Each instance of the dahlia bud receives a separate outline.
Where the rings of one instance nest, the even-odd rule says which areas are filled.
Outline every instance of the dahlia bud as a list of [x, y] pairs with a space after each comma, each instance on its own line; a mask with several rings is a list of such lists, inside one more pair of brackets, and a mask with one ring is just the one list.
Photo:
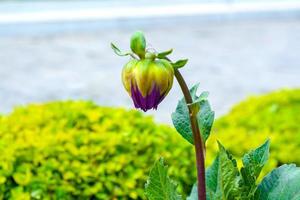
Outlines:
[[111, 46], [115, 53], [120, 56], [125, 56], [129, 55], [133, 58], [124, 66], [122, 73], [122, 81], [125, 88], [131, 97], [136, 108], [139, 108], [146, 112], [147, 110], [152, 109], [156, 109], [159, 104], [166, 96], [172, 87], [174, 74], [174, 66], [177, 62], [172, 64], [166, 56], [172, 53], [172, 49], [164, 52], [158, 53], [151, 52], [146, 49], [146, 41], [144, 36], [141, 31], [136, 31], [131, 38], [130, 45], [132, 52], [126, 52], [128, 53], [120, 52], [122, 51], [111, 42]]
[[139, 108], [146, 112], [147, 110], [152, 109], [157, 109], [158, 104], [163, 100], [170, 90], [172, 86], [173, 82], [174, 70], [170, 62], [164, 59], [159, 59], [148, 58], [140, 60], [132, 59], [124, 66], [122, 73], [122, 81], [125, 88], [131, 97], [136, 108]]

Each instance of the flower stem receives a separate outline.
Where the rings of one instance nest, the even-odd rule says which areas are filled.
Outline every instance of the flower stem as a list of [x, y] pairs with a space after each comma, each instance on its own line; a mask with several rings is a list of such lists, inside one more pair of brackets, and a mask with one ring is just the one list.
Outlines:
[[[200, 132], [199, 125], [197, 119], [197, 113], [195, 113], [191, 107], [192, 106], [188, 106], [190, 119], [194, 142], [196, 157], [197, 176], [198, 182], [197, 186], [198, 190], [198, 200], [206, 200], [206, 196], [205, 177], [205, 170], [204, 149], [204, 144], [201, 137]], [[176, 78], [180, 86], [184, 96], [187, 105], [193, 104], [193, 100], [190, 93], [186, 83], [184, 79], [178, 69], [174, 69], [175, 75]]]

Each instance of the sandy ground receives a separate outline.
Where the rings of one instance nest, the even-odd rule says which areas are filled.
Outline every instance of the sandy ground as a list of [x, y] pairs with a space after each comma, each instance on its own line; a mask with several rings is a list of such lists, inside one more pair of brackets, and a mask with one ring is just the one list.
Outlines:
[[[150, 20], [142, 20], [138, 22], [128, 21], [119, 21], [112, 23], [84, 23], [80, 25], [60, 24], [35, 24], [11, 27], [0, 27], [0, 31], [10, 34], [0, 34], [0, 112], [10, 112], [14, 106], [26, 104], [32, 102], [42, 102], [65, 99], [86, 99], [93, 100], [101, 105], [132, 107], [131, 100], [123, 89], [120, 78], [121, 66], [129, 59], [117, 57], [111, 50], [109, 45], [112, 40], [124, 50], [129, 48], [129, 37], [134, 30], [143, 29], [148, 39], [148, 43], [159, 51], [174, 48], [173, 59], [189, 58], [189, 64], [181, 70], [189, 84], [200, 82], [200, 89], [210, 91], [210, 101], [218, 117], [228, 111], [232, 105], [252, 94], [260, 94], [281, 88], [300, 87], [300, 19], [272, 20], [214, 20], [205, 22], [201, 20], [186, 18], [188, 19]], [[170, 114], [175, 108], [177, 101], [181, 96], [178, 85], [174, 82], [174, 87], [156, 112], [151, 112], [159, 122], [170, 122]]]

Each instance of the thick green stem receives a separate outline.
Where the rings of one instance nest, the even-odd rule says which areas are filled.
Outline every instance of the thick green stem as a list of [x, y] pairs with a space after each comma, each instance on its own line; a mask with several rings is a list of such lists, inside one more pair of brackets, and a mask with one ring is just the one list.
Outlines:
[[[198, 185], [198, 200], [206, 200], [206, 196], [205, 177], [205, 170], [204, 149], [204, 144], [201, 137], [200, 132], [199, 125], [197, 119], [197, 113], [195, 113], [191, 106], [188, 106], [190, 117], [191, 126], [193, 134], [194, 142], [196, 157], [197, 173]], [[190, 93], [186, 83], [184, 79], [178, 69], [174, 69], [175, 71], [175, 76], [180, 86], [184, 96], [187, 105], [193, 104], [193, 100]]]

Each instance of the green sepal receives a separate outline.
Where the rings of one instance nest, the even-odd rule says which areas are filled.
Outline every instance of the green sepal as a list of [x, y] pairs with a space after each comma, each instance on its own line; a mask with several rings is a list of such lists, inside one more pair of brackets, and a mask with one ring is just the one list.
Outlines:
[[183, 67], [187, 64], [188, 60], [189, 59], [182, 59], [175, 62], [176, 63], [171, 63], [174, 68], [178, 69]]
[[150, 174], [146, 184], [145, 185], [145, 193], [146, 197], [150, 200], [180, 200], [182, 199], [180, 195], [179, 196], [176, 190], [177, 186], [177, 185], [174, 181], [169, 178], [168, 173], [168, 168], [164, 163], [164, 162], [163, 158], [161, 158], [157, 161], [156, 161], [154, 165], [150, 171]]
[[145, 57], [146, 49], [146, 40], [144, 35], [143, 32], [139, 31], [136, 31], [132, 36], [130, 42], [130, 47], [132, 51], [133, 52], [141, 58], [141, 59]]
[[161, 59], [165, 59], [167, 55], [171, 54], [173, 51], [173, 49], [169, 49], [169, 50], [162, 52], [161, 52], [157, 54], [157, 58]]
[[115, 53], [119, 56], [128, 56], [128, 55], [132, 56], [132, 53], [129, 52], [125, 53], [121, 52], [121, 51], [115, 44], [111, 43], [111, 47]]

